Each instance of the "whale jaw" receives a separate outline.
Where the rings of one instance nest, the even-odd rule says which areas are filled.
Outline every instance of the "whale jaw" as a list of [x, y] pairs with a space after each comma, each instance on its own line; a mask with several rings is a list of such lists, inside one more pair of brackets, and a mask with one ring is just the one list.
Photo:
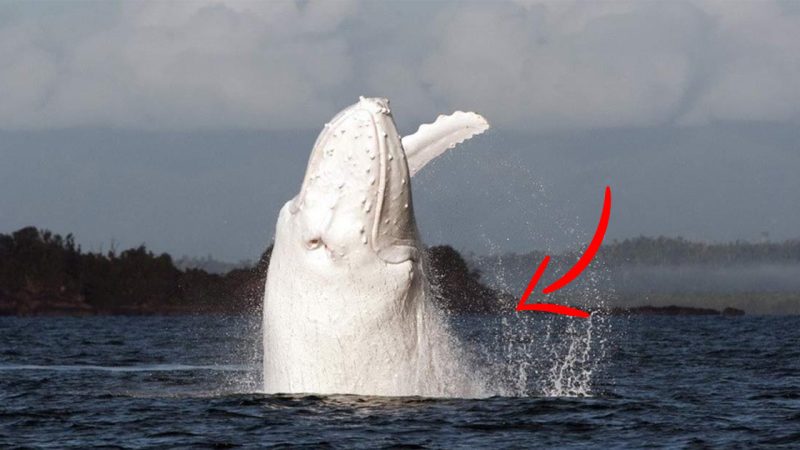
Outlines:
[[302, 245], [310, 249], [325, 248], [332, 257], [340, 257], [370, 251], [387, 263], [398, 263], [418, 258], [417, 231], [413, 213], [408, 164], [401, 140], [398, 134], [386, 99], [361, 97], [359, 102], [342, 111], [322, 130], [313, 148], [300, 193], [290, 204], [291, 213], [305, 230]]

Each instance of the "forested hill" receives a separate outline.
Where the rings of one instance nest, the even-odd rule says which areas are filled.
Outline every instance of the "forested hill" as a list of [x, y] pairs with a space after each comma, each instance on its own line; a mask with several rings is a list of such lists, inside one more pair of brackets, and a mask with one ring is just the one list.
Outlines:
[[[271, 246], [252, 267], [233, 269], [221, 275], [197, 269], [179, 270], [168, 253], [157, 255], [142, 246], [117, 253], [113, 251], [105, 253], [83, 252], [71, 235], [63, 236], [28, 226], [8, 235], [0, 234], [0, 315], [46, 315], [136, 314], [237, 313], [255, 312], [260, 308]], [[441, 292], [439, 299], [443, 307], [475, 312], [486, 312], [497, 308], [498, 294], [480, 283], [478, 273], [469, 269], [466, 262], [457, 251], [446, 245], [428, 249], [429, 259]]]
[[144, 245], [117, 253], [112, 251], [105, 253], [82, 252], [69, 234], [65, 237], [28, 226], [7, 236], [0, 233], [0, 314], [139, 314], [201, 312], [233, 312], [248, 309], [257, 304], [255, 282], [259, 273], [265, 270], [268, 254], [252, 268], [231, 271], [223, 275], [211, 274], [201, 270], [178, 270], [168, 254], [157, 255], [146, 249]]

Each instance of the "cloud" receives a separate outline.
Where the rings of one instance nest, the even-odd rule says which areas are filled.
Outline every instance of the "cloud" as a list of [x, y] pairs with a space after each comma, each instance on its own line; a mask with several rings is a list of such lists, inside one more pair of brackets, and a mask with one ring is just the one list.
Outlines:
[[[5, 129], [92, 126], [165, 129], [241, 127], [246, 128], [266, 128], [304, 126], [308, 110], [335, 111], [328, 92], [351, 76], [352, 65], [346, 41], [332, 33], [352, 10], [352, 3], [337, 1], [334, 9], [326, 3], [307, 4], [260, 2], [151, 2], [143, 3], [124, 3], [93, 22], [91, 12], [45, 18], [24, 19], [0, 29], [0, 118], [0, 126]], [[86, 27], [83, 33], [61, 33], [68, 27]]]
[[449, 99], [468, 98], [501, 123], [520, 129], [560, 129], [677, 124], [701, 124], [719, 120], [797, 120], [800, 90], [800, 16], [782, 9], [777, 3], [645, 2], [632, 3], [566, 2], [521, 2], [503, 5], [483, 4], [453, 10], [441, 23], [445, 33], [425, 65], [425, 76], [437, 94]]
[[360, 94], [391, 96], [397, 110], [418, 121], [449, 109], [477, 109], [502, 128], [542, 131], [662, 125], [695, 125], [728, 120], [797, 122], [800, 115], [800, 15], [798, 9], [786, 2], [632, 2], [536, 1], [415, 4], [410, 5], [362, 2], [208, 2], [129, 2], [98, 8], [95, 3], [71, 3], [46, 12], [40, 3], [1, 5], [11, 19], [0, 21], [0, 129], [42, 129], [96, 126], [134, 129], [315, 128]]

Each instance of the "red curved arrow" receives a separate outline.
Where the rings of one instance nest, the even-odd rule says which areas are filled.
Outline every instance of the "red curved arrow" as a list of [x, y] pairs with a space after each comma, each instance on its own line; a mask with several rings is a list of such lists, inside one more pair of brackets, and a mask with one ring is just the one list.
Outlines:
[[518, 308], [517, 310], [536, 311], [545, 312], [583, 318], [587, 318], [591, 315], [588, 312], [575, 308], [555, 304], [545, 303], [535, 303], [533, 304], [529, 304], [523, 305], [522, 309]]
[[[606, 185], [603, 209], [598, 226], [589, 245], [584, 253], [570, 270], [557, 280], [543, 290], [544, 294], [552, 293], [564, 287], [578, 277], [585, 269], [596, 255], [601, 245], [608, 227], [611, 205], [611, 192], [610, 187]], [[532, 292], [550, 260], [550, 256], [546, 254], [530, 281], [517, 306], [516, 311], [540, 311], [585, 318], [589, 317], [589, 313], [582, 310], [560, 305], [545, 303], [526, 304], [525, 302]]]
[[606, 186], [603, 208], [598, 226], [592, 240], [587, 248], [585, 252], [572, 268], [559, 279], [544, 289], [542, 293], [548, 294], [564, 287], [575, 279], [588, 265], [595, 256], [601, 245], [609, 222], [611, 203], [611, 191], [609, 186]]

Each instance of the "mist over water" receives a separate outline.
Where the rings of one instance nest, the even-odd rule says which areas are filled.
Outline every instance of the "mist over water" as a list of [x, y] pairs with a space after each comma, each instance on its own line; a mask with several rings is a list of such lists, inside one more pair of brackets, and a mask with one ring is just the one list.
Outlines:
[[800, 264], [776, 264], [742, 264], [731, 266], [690, 265], [668, 266], [633, 266], [623, 267], [611, 274], [610, 282], [621, 292], [644, 292], [648, 290], [659, 292], [718, 292], [725, 293], [748, 292], [800, 292]]

